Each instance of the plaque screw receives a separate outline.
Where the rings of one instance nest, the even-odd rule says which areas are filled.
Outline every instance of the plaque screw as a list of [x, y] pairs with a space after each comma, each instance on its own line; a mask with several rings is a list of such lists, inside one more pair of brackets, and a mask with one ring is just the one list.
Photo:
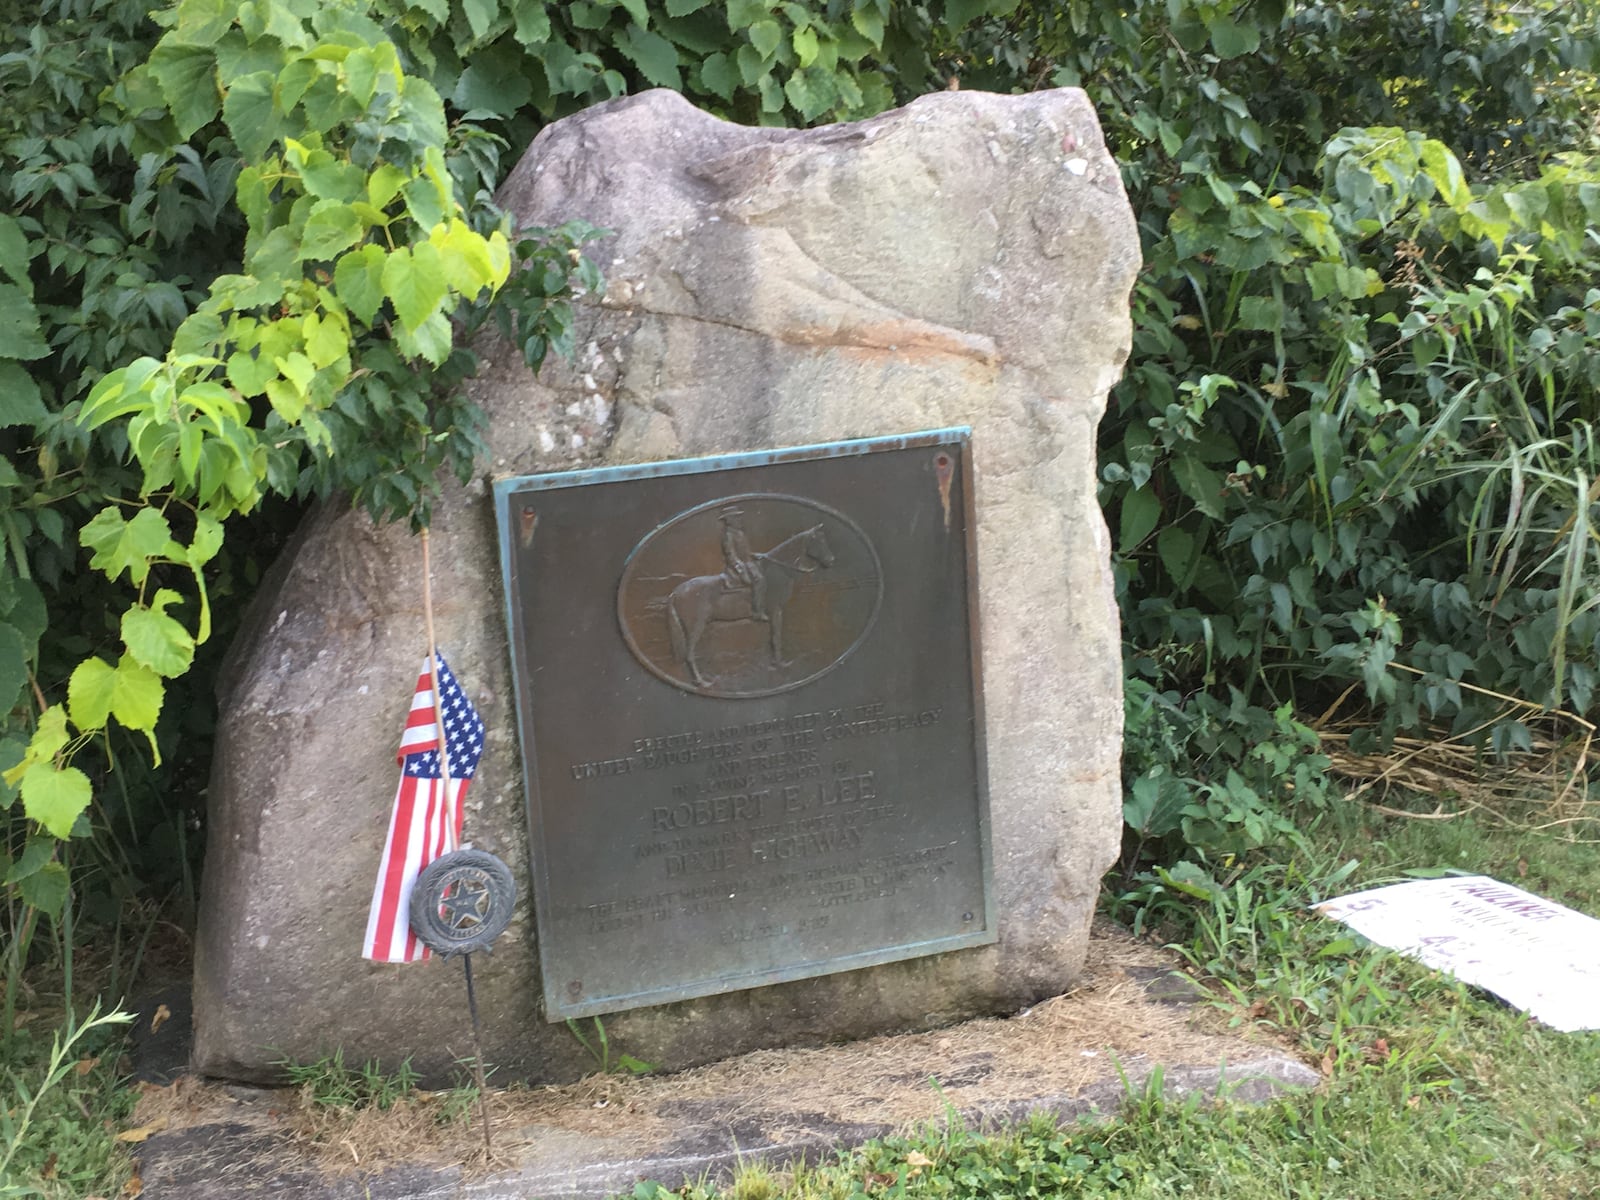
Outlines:
[[971, 922], [975, 915], [970, 911], [963, 913], [961, 920]]

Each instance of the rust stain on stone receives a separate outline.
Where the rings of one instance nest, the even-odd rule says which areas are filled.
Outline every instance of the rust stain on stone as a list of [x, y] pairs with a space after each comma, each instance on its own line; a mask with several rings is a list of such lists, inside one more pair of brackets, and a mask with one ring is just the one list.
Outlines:
[[796, 330], [791, 338], [784, 339], [803, 345], [828, 346], [899, 353], [909, 357], [930, 354], [970, 359], [986, 366], [995, 366], [999, 359], [998, 350], [989, 337], [912, 320], [885, 320], [833, 328], [805, 328]]

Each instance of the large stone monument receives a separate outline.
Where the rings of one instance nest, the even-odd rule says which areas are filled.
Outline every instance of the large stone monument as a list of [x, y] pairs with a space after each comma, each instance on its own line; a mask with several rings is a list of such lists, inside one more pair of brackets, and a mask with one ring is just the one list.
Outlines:
[[[578, 355], [533, 377], [510, 347], [491, 345], [474, 393], [490, 415], [493, 477], [660, 461], [968, 428], [981, 639], [981, 714], [944, 736], [987, 745], [988, 934], [953, 950], [630, 1009], [605, 1017], [611, 1046], [670, 1070], [761, 1047], [829, 1041], [1013, 1010], [1067, 988], [1080, 970], [1100, 876], [1116, 855], [1120, 830], [1120, 660], [1106, 536], [1095, 493], [1095, 426], [1129, 349], [1128, 297], [1139, 262], [1134, 219], [1086, 98], [1066, 89], [1019, 97], [940, 92], [866, 122], [804, 131], [740, 128], [699, 113], [674, 93], [654, 92], [600, 106], [546, 128], [504, 186], [500, 201], [530, 226], [582, 218], [610, 232], [589, 250], [606, 275], [604, 298], [580, 305]], [[364, 516], [329, 506], [310, 518], [257, 604], [225, 677], [195, 978], [196, 1068], [213, 1074], [261, 1078], [281, 1059], [312, 1060], [341, 1047], [348, 1061], [412, 1059], [427, 1076], [443, 1077], [471, 1045], [458, 972], [449, 962], [378, 966], [358, 956], [395, 781], [394, 750], [425, 647], [418, 544], [402, 527], [375, 528]], [[490, 478], [445, 495], [431, 530], [438, 644], [488, 725], [488, 744], [467, 801], [465, 837], [529, 877], [528, 825], [492, 487]], [[475, 958], [487, 1058], [505, 1079], [570, 1080], [596, 1064], [545, 1004], [532, 903], [524, 901], [492, 957]], [[700, 665], [655, 661], [635, 655], [689, 704], [722, 703]], [[698, 548], [739, 511], [728, 505], [703, 519]], [[835, 783], [857, 799], [883, 784], [851, 776]], [[925, 721], [861, 705], [869, 722]], [[652, 799], [660, 829], [673, 827], [675, 809]], [[796, 713], [815, 683], [796, 675]], [[614, 581], [596, 608], [618, 604]]]

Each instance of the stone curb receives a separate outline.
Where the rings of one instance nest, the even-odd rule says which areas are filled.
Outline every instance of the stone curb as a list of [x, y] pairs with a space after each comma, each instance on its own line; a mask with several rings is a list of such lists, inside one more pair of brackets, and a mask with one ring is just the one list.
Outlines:
[[[216, 1197], [272, 1196], [275, 1200], [600, 1200], [631, 1191], [637, 1181], [651, 1178], [671, 1188], [706, 1177], [727, 1178], [741, 1163], [818, 1161], [895, 1131], [890, 1125], [836, 1122], [816, 1113], [783, 1113], [761, 1121], [720, 1111], [714, 1102], [684, 1104], [680, 1114], [692, 1130], [663, 1144], [627, 1146], [618, 1139], [595, 1139], [589, 1152], [524, 1150], [517, 1167], [483, 1176], [465, 1176], [460, 1166], [409, 1164], [368, 1172], [328, 1173], [311, 1164], [298, 1148], [260, 1128], [235, 1121], [206, 1124], [152, 1137], [141, 1150], [143, 1194], [149, 1200], [212, 1200]], [[1161, 1093], [1167, 1097], [1201, 1093], [1254, 1104], [1320, 1084], [1318, 1074], [1284, 1054], [1267, 1053], [1238, 1063], [1215, 1066], [1183, 1065], [1161, 1068]], [[1126, 1079], [1092, 1085], [1075, 1094], [989, 1101], [958, 1114], [968, 1127], [981, 1129], [1019, 1122], [1034, 1112], [1048, 1112], [1069, 1120], [1115, 1111], [1127, 1095], [1139, 1095], [1158, 1068], [1147, 1061], [1125, 1068]]]

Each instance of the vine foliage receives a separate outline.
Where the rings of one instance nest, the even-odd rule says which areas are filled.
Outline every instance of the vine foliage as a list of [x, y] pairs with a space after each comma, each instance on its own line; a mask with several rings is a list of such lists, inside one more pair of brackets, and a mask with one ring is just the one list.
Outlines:
[[[404, 70], [398, 49], [363, 4], [302, 0], [184, 0], [164, 15], [165, 30], [144, 61], [119, 76], [109, 90], [129, 121], [136, 176], [182, 175], [192, 141], [204, 133], [237, 151], [237, 167], [203, 175], [209, 186], [231, 175], [244, 230], [238, 266], [215, 274], [202, 292], [166, 296], [174, 308], [192, 307], [167, 337], [141, 339], [149, 352], [104, 372], [81, 401], [66, 404], [72, 437], [134, 467], [132, 479], [99, 480], [100, 501], [76, 534], [94, 572], [132, 592], [116, 623], [115, 649], [87, 654], [67, 671], [64, 697], [51, 701], [35, 683], [33, 727], [19, 755], [13, 741], [4, 778], [39, 831], [5, 876], [27, 904], [58, 911], [67, 882], [51, 842], [81, 831], [95, 792], [90, 777], [72, 759], [115, 724], [143, 736], [159, 762], [158, 728], [168, 683], [184, 676], [213, 630], [206, 571], [222, 548], [227, 521], [256, 511], [268, 495], [348, 488], [375, 513], [426, 523], [437, 468], [469, 472], [476, 444], [474, 414], [438, 391], [471, 368], [459, 334], [481, 321], [513, 269], [514, 248], [538, 260], [541, 285], [518, 294], [537, 351], [562, 340], [571, 257], [588, 230], [516, 232], [477, 195], [470, 210], [460, 197], [444, 103], [429, 81]], [[15, 362], [45, 357], [30, 267], [41, 244], [50, 267], [51, 243], [43, 220], [7, 218], [0, 235], [8, 303], [28, 302], [31, 312], [1, 349]], [[14, 676], [21, 676], [47, 626], [41, 592], [14, 537], [0, 645]], [[339, 447], [358, 430], [379, 452], [345, 473]], [[12, 416], [48, 425], [51, 414], [29, 394]], [[40, 478], [33, 521], [51, 526], [49, 478]], [[557, 279], [544, 269], [552, 259], [563, 264]]]

